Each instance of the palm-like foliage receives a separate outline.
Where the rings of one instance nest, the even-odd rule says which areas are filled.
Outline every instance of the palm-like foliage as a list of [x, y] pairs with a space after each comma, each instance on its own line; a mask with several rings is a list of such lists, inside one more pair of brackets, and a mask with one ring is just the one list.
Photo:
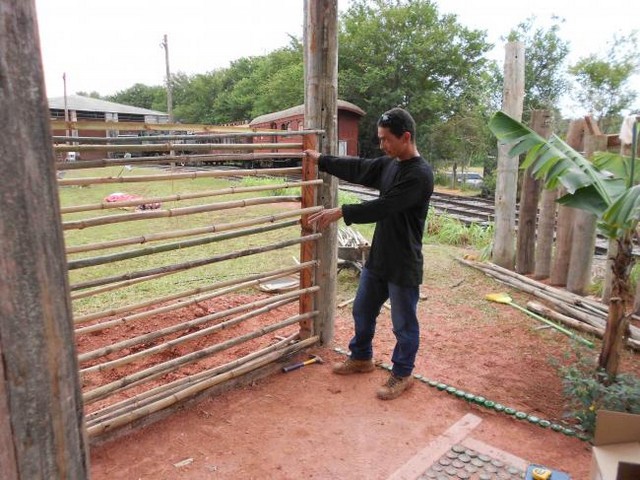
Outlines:
[[[531, 167], [532, 175], [544, 181], [546, 188], [554, 188], [562, 185], [568, 193], [557, 201], [567, 206], [589, 211], [597, 216], [599, 230], [610, 239], [617, 241], [618, 249], [612, 264], [613, 278], [611, 296], [617, 298], [616, 308], [610, 308], [604, 342], [599, 363], [613, 378], [617, 372], [617, 354], [613, 353], [622, 340], [629, 318], [626, 314], [626, 301], [629, 295], [629, 272], [634, 260], [631, 251], [631, 239], [640, 218], [640, 185], [635, 185], [636, 174], [634, 154], [629, 162], [619, 155], [599, 154], [592, 163], [554, 135], [547, 141], [533, 131], [502, 112], [497, 112], [491, 120], [488, 126], [501, 143], [513, 145], [509, 154], [513, 156], [527, 153], [522, 168]], [[638, 147], [632, 145], [632, 153]]]

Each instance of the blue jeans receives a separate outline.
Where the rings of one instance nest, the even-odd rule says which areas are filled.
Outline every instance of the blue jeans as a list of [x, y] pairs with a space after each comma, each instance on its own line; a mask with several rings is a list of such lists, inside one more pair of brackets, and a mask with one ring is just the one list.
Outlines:
[[419, 291], [419, 286], [404, 287], [384, 280], [365, 268], [361, 273], [359, 285], [353, 307], [353, 315], [355, 326], [355, 334], [349, 344], [352, 358], [358, 360], [367, 360], [373, 358], [372, 342], [375, 332], [377, 318], [384, 302], [389, 298], [391, 303], [391, 314], [393, 329], [396, 341], [392, 357], [393, 366], [392, 373], [397, 376], [404, 377], [412, 373], [419, 344], [419, 325], [416, 313]]

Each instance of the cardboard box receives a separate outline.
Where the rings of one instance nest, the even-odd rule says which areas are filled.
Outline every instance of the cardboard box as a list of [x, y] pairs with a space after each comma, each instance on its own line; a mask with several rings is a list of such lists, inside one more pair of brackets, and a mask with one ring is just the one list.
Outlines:
[[597, 412], [591, 471], [591, 480], [625, 480], [629, 479], [636, 480], [640, 479], [640, 415], [601, 410]]

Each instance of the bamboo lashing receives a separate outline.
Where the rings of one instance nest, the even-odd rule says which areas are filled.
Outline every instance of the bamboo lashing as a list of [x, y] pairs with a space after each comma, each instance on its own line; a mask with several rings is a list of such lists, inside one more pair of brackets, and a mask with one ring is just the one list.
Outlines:
[[167, 196], [146, 198], [132, 200], [113, 202], [104, 202], [98, 203], [64, 207], [61, 208], [61, 213], [64, 214], [98, 210], [119, 209], [125, 207], [133, 207], [147, 204], [173, 202], [217, 196], [254, 192], [296, 188], [306, 186], [322, 184], [322, 180], [311, 180], [300, 182], [285, 182], [277, 184], [261, 185], [245, 187], [238, 187], [234, 186], [227, 188], [217, 190], [200, 192], [185, 193]]
[[[74, 317], [74, 324], [78, 325], [84, 323], [101, 318], [109, 317], [163, 303], [178, 299], [206, 293], [214, 290], [225, 289], [221, 290], [221, 294], [229, 293], [240, 289], [249, 288], [263, 282], [283, 277], [317, 265], [317, 261], [312, 261], [285, 268], [252, 275], [242, 278], [219, 282], [203, 287], [196, 288], [166, 296], [154, 298], [146, 301], [81, 316]], [[176, 308], [169, 308], [165, 305], [158, 309], [154, 309], [147, 312], [142, 312], [138, 315], [147, 314], [154, 315], [190, 305], [204, 300], [204, 298], [196, 297], [193, 302], [181, 303]], [[76, 335], [92, 332], [97, 330], [93, 330], [88, 327], [87, 330], [80, 328], [75, 330]], [[107, 321], [97, 325], [107, 328]], [[120, 324], [121, 322], [118, 318], [114, 324]]]
[[172, 273], [208, 265], [223, 261], [280, 249], [295, 245], [309, 241], [314, 241], [321, 237], [320, 233], [310, 236], [302, 237], [280, 242], [219, 255], [202, 259], [145, 270], [91, 280], [69, 286], [72, 291], [95, 287], [112, 283], [144, 277], [160, 273], [172, 272]]
[[206, 237], [146, 247], [128, 251], [95, 257], [91, 257], [75, 260], [70, 260], [67, 264], [68, 270], [78, 269], [121, 261], [140, 257], [150, 255], [194, 247], [246, 236], [259, 234], [291, 227], [296, 225], [300, 222], [294, 219], [289, 221], [269, 224], [263, 226], [237, 230], [233, 231], [216, 233]]
[[135, 183], [176, 180], [190, 180], [200, 178], [219, 178], [244, 176], [248, 177], [257, 176], [270, 175], [274, 176], [301, 173], [301, 167], [290, 167], [286, 168], [256, 169], [199, 171], [193, 172], [165, 174], [105, 177], [68, 178], [58, 179], [58, 186], [77, 186], [99, 184], [126, 183]]
[[295, 324], [319, 314], [316, 310], [305, 314], [296, 315], [287, 319], [274, 324], [263, 327], [257, 330], [212, 346], [192, 352], [183, 356], [173, 359], [123, 377], [118, 380], [99, 387], [83, 394], [83, 399], [86, 405], [104, 398], [112, 393], [131, 387], [133, 383], [141, 380], [146, 382], [151, 374], [167, 373], [175, 370], [186, 364], [197, 361], [234, 346]]
[[[84, 375], [90, 373], [111, 370], [124, 365], [129, 364], [139, 359], [154, 355], [182, 344], [204, 336], [213, 334], [219, 331], [239, 324], [247, 320], [271, 311], [291, 303], [293, 299], [287, 299], [279, 302], [272, 302], [260, 308], [255, 309], [232, 318], [178, 337], [167, 341], [124, 356], [88, 367], [82, 368], [79, 374]], [[223, 318], [230, 315], [221, 315], [225, 312], [219, 312], [217, 318]]]
[[[286, 303], [297, 298], [304, 293], [317, 291], [319, 287], [311, 287], [308, 289], [298, 290], [282, 294], [246, 304], [241, 305], [173, 325], [141, 335], [123, 340], [95, 350], [78, 355], [78, 361], [81, 363], [99, 358], [117, 351], [139, 344], [151, 341], [161, 337], [192, 328], [232, 315], [243, 312], [247, 310], [259, 308], [282, 302]], [[124, 325], [128, 322], [122, 322]]]
[[292, 210], [276, 214], [268, 215], [235, 222], [216, 224], [184, 230], [177, 230], [125, 238], [103, 242], [67, 247], [66, 252], [70, 254], [119, 247], [136, 244], [141, 244], [168, 239], [185, 237], [230, 230], [264, 223], [275, 222], [286, 218], [295, 217], [320, 211], [323, 208], [318, 206], [304, 209]]
[[93, 423], [87, 430], [88, 436], [94, 438], [104, 433], [127, 424], [173, 405], [180, 401], [191, 397], [200, 392], [229, 380], [245, 374], [312, 345], [318, 341], [319, 337], [313, 336], [298, 343], [280, 352], [271, 352], [262, 357], [245, 362], [239, 366], [225, 372], [190, 385], [167, 397], [163, 398], [143, 407], [133, 409], [117, 417], [108, 419], [107, 421]]
[[299, 202], [300, 196], [269, 196], [208, 204], [186, 207], [182, 207], [160, 210], [149, 210], [91, 218], [80, 220], [63, 222], [63, 230], [82, 229], [93, 227], [113, 224], [134, 221], [147, 221], [151, 219], [166, 218], [183, 216], [237, 208], [244, 208], [250, 206], [280, 203]]
[[276, 342], [269, 346], [251, 353], [221, 366], [210, 369], [152, 388], [134, 396], [110, 405], [86, 415], [85, 420], [87, 426], [104, 421], [106, 419], [118, 416], [133, 408], [138, 408], [155, 401], [176, 391], [181, 389], [186, 385], [193, 384], [229, 370], [249, 361], [253, 360], [271, 352], [282, 349], [299, 338], [299, 334], [295, 333]]

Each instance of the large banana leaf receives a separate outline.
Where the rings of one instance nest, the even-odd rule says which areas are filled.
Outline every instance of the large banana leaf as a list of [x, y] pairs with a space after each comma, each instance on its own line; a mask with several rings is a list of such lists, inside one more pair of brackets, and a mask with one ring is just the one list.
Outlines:
[[612, 173], [601, 171], [579, 153], [574, 150], [555, 135], [547, 141], [529, 128], [502, 112], [498, 112], [490, 119], [489, 128], [502, 144], [513, 144], [509, 154], [513, 156], [527, 153], [522, 169], [531, 166], [533, 175], [538, 178], [543, 180], [547, 188], [554, 188], [561, 184], [571, 194], [584, 187], [593, 187], [584, 192], [583, 198], [592, 197], [594, 203], [610, 205], [615, 201], [615, 193], [619, 194], [618, 189], [611, 190], [612, 185], [605, 180], [612, 178]]
[[561, 185], [569, 192], [558, 200], [561, 204], [594, 213], [598, 219], [598, 227], [608, 238], [617, 238], [625, 232], [632, 231], [637, 225], [640, 218], [640, 185], [628, 189], [630, 173], [629, 163], [619, 156], [611, 154], [598, 154], [593, 164], [555, 135], [547, 140], [502, 112], [497, 112], [490, 121], [489, 128], [502, 144], [512, 144], [509, 154], [514, 156], [527, 153], [521, 168], [531, 167], [532, 175], [543, 180], [547, 188], [555, 188]]

